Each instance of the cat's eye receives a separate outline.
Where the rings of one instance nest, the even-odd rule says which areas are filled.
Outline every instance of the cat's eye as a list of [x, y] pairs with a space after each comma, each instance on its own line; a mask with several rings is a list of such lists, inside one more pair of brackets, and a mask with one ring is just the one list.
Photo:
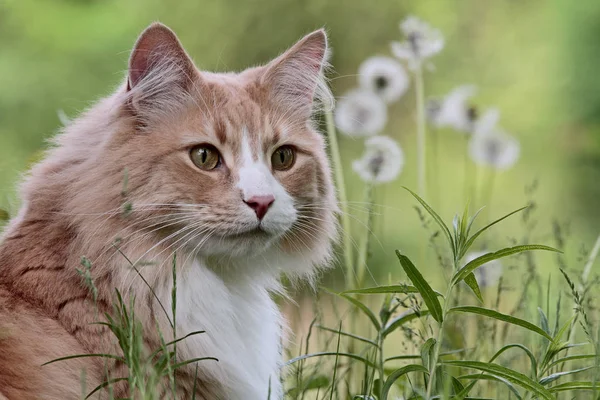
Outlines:
[[295, 161], [296, 153], [294, 148], [290, 146], [280, 146], [272, 155], [271, 160], [272, 168], [275, 170], [282, 171], [289, 170], [293, 165]]
[[190, 157], [193, 163], [199, 168], [207, 171], [212, 170], [219, 166], [221, 162], [221, 158], [219, 152], [213, 145], [204, 144], [193, 147], [190, 152]]

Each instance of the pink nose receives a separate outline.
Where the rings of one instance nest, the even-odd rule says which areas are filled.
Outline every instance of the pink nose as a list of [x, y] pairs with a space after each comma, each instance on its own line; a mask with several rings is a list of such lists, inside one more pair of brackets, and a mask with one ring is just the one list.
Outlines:
[[259, 220], [262, 220], [275, 199], [273, 195], [265, 195], [261, 196], [254, 196], [249, 199], [244, 201], [248, 206], [254, 210]]

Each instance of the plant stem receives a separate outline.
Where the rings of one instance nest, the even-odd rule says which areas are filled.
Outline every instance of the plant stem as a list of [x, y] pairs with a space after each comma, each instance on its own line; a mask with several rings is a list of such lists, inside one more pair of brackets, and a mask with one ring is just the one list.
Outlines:
[[367, 267], [368, 249], [370, 240], [373, 215], [373, 183], [367, 183], [365, 190], [365, 202], [368, 208], [367, 213], [367, 217], [366, 228], [362, 239], [359, 245], [359, 249], [357, 261], [357, 283], [360, 288], [363, 283], [364, 274]]
[[419, 65], [415, 71], [416, 108], [417, 112], [417, 162], [418, 184], [418, 194], [423, 198], [427, 199], [426, 192], [426, 142], [424, 102], [424, 87], [422, 70], [422, 66]]
[[[434, 347], [434, 351], [431, 360], [429, 375], [429, 381], [427, 387], [427, 393], [426, 398], [427, 400], [431, 399], [431, 398], [435, 383], [435, 375], [437, 368], [437, 364], [443, 340], [444, 326], [447, 319], [447, 314], [448, 310], [452, 305], [452, 301], [451, 296], [453, 287], [451, 281], [446, 292], [444, 299], [443, 319], [441, 323], [439, 324], [439, 328]], [[455, 260], [455, 271], [457, 268], [457, 263]]]
[[337, 140], [336, 131], [333, 119], [332, 111], [328, 109], [325, 113], [327, 132], [335, 177], [335, 181], [337, 189], [341, 212], [341, 221], [343, 240], [343, 250], [346, 273], [346, 288], [352, 288], [354, 284], [353, 278], [355, 273], [353, 263], [352, 244], [350, 228], [350, 222], [345, 184], [339, 148]]

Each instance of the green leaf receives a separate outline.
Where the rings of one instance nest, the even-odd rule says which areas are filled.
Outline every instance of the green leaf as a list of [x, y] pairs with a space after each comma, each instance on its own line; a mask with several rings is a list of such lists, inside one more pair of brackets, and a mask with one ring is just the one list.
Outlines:
[[551, 251], [560, 253], [561, 251], [551, 247], [543, 245], [521, 245], [508, 248], [502, 249], [492, 253], [488, 253], [473, 260], [467, 264], [454, 274], [452, 281], [454, 285], [460, 282], [476, 269], [491, 261], [526, 251], [541, 250]]
[[[401, 284], [397, 285], [389, 285], [373, 287], [369, 288], [348, 290], [341, 293], [342, 294], [380, 294], [399, 293], [406, 294], [419, 293], [418, 289], [414, 286], [405, 284]], [[436, 291], [435, 292], [438, 296], [442, 297], [444, 296], [440, 293]]]
[[549, 364], [546, 368], [546, 370], [548, 370], [555, 366], [559, 364], [576, 360], [592, 359], [596, 359], [596, 354], [584, 354], [580, 355], [576, 355], [564, 357], [556, 360]]
[[431, 368], [430, 363], [431, 358], [432, 360], [432, 352], [437, 341], [433, 338], [429, 338], [422, 346], [420, 352], [423, 366], [429, 369]]
[[10, 214], [5, 210], [0, 208], [0, 222], [4, 221], [8, 221], [10, 218]]
[[531, 368], [531, 377], [536, 379], [537, 375], [537, 361], [534, 354], [525, 346], [521, 344], [510, 344], [506, 345], [496, 352], [489, 362], [492, 362], [503, 353], [508, 350], [514, 348], [518, 348], [524, 351], [530, 360]]
[[[494, 221], [482, 228], [474, 234], [466, 241], [465, 245], [461, 251], [459, 258], [460, 260], [464, 256], [466, 252], [472, 245], [477, 238], [485, 231], [494, 225], [511, 216], [514, 214], [524, 210], [529, 206], [525, 206], [510, 213]], [[468, 230], [470, 230], [471, 226], [477, 215], [482, 210], [480, 209], [475, 215], [470, 222]]]
[[545, 386], [554, 381], [564, 376], [571, 375], [581, 372], [589, 370], [593, 368], [595, 368], [595, 366], [587, 366], [589, 367], [585, 367], [573, 370], [568, 371], [558, 372], [542, 378], [539, 381], [540, 384]]
[[439, 226], [446, 237], [449, 243], [452, 250], [453, 254], [456, 254], [456, 250], [454, 246], [454, 242], [450, 231], [448, 227], [434, 210], [420, 197], [415, 193], [406, 187], [402, 187], [406, 190], [411, 193], [414, 198], [419, 202], [432, 217]]
[[550, 330], [548, 320], [545, 314], [541, 308], [539, 307], [538, 306], [538, 311], [540, 315], [540, 324], [542, 328], [545, 332], [549, 334], [551, 333]]
[[497, 311], [485, 308], [474, 306], [460, 306], [449, 309], [447, 313], [458, 312], [476, 314], [492, 318], [525, 328], [546, 338], [551, 341], [554, 339], [547, 333], [537, 326], [529, 322], [509, 315], [503, 314]]
[[550, 400], [554, 400], [554, 396], [545, 388], [537, 382], [533, 381], [525, 375], [502, 366], [493, 363], [489, 363], [474, 361], [464, 361], [460, 360], [444, 361], [442, 359], [441, 363], [445, 365], [479, 370], [504, 379], [531, 392], [544, 399]]
[[339, 352], [317, 352], [319, 353], [314, 353], [302, 355], [289, 360], [283, 366], [288, 366], [302, 360], [310, 358], [326, 356], [340, 356], [349, 358], [360, 361], [370, 368], [378, 368], [374, 363], [363, 357], [355, 354]]
[[[493, 381], [500, 382], [506, 385], [511, 392], [515, 395], [518, 400], [522, 400], [522, 397], [512, 383], [506, 379], [494, 376], [495, 375], [479, 374], [469, 374], [465, 375], [459, 376], [459, 379], [463, 379], [474, 380], [474, 382], [481, 380], [488, 380]], [[464, 390], [459, 393], [463, 394]]]
[[419, 291], [433, 318], [440, 323], [443, 321], [443, 313], [442, 308], [438, 300], [435, 291], [430, 286], [418, 270], [410, 260], [410, 259], [402, 254], [396, 249], [396, 254], [402, 266], [408, 277], [413, 284]]
[[319, 325], [314, 325], [319, 329], [334, 333], [367, 343], [377, 347], [379, 345], [376, 341], [357, 335], [339, 330], [340, 329], [334, 329]]
[[382, 389], [381, 394], [380, 400], [387, 400], [389, 392], [393, 385], [395, 381], [404, 375], [411, 372], [422, 372], [428, 374], [428, 370], [421, 365], [415, 364], [411, 364], [398, 369], [389, 375], [384, 384]]
[[591, 382], [587, 381], [574, 381], [572, 382], [568, 382], [557, 385], [550, 388], [549, 387], [549, 391], [553, 393], [565, 391], [575, 391], [579, 390], [584, 391], [582, 390], [593, 391], [600, 391], [600, 386], [596, 383]]
[[482, 303], [484, 302], [478, 283], [474, 274], [472, 273], [468, 275], [467, 275], [464, 280], [465, 282], [473, 292], [479, 301]]
[[327, 292], [339, 296], [343, 298], [351, 303], [363, 312], [371, 321], [375, 327], [378, 332], [381, 328], [381, 325], [378, 320], [374, 313], [363, 303], [356, 299], [344, 293], [337, 293], [328, 289], [322, 288]]

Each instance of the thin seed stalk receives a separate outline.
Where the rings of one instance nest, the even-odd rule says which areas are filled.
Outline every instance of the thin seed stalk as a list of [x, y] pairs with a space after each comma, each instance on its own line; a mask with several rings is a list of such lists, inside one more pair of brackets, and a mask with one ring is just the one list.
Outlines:
[[367, 183], [365, 190], [365, 202], [368, 208], [367, 213], [366, 229], [359, 245], [359, 249], [357, 263], [357, 283], [359, 287], [363, 284], [364, 275], [367, 267], [368, 250], [369, 246], [373, 216], [373, 183]]
[[332, 112], [329, 108], [325, 113], [326, 125], [328, 138], [332, 160], [335, 179], [341, 211], [341, 220], [343, 240], [343, 252], [346, 271], [346, 287], [350, 288], [354, 286], [354, 282], [353, 278], [355, 273], [353, 263], [352, 244], [350, 228], [350, 222], [345, 184], [340, 154]]
[[417, 112], [417, 163], [418, 185], [418, 193], [422, 198], [426, 198], [426, 150], [425, 111], [424, 88], [422, 69], [422, 66], [419, 65], [415, 71], [416, 108]]

